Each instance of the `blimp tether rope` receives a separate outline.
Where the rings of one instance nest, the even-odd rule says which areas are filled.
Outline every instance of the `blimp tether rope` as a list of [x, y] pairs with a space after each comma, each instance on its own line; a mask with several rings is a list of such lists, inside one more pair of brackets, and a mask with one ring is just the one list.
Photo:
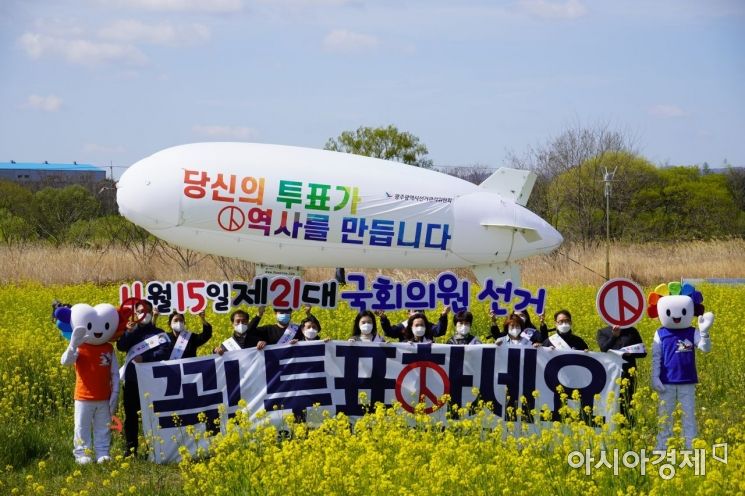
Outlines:
[[563, 256], [564, 256], [569, 260], [595, 274], [607, 281], [607, 280], [610, 280], [604, 276], [606, 275], [603, 275], [595, 271], [587, 266], [576, 260], [572, 258], [567, 254], [559, 250], [556, 252]]

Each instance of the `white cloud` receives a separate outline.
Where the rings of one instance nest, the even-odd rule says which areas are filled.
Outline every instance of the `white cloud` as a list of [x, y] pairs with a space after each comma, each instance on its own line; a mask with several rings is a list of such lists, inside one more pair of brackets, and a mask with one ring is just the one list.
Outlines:
[[243, 10], [243, 0], [97, 0], [101, 4], [110, 6], [154, 11], [175, 12], [196, 12], [219, 13], [229, 13]]
[[83, 37], [84, 31], [76, 19], [64, 18], [43, 18], [41, 19], [36, 19], [33, 23], [34, 31], [43, 33], [49, 36], [68, 38], [77, 37]]
[[211, 33], [209, 28], [201, 24], [174, 25], [168, 21], [156, 24], [149, 24], [136, 20], [119, 20], [99, 30], [99, 35], [102, 39], [124, 43], [147, 43], [161, 45], [169, 45], [173, 46], [197, 43], [206, 41], [210, 39]]
[[192, 131], [198, 135], [210, 139], [250, 140], [255, 139], [257, 135], [257, 131], [253, 128], [236, 126], [210, 125], [194, 125]]
[[676, 105], [666, 104], [658, 104], [649, 108], [649, 114], [655, 117], [662, 118], [677, 118], [687, 116], [687, 112], [680, 107]]
[[47, 56], [59, 56], [71, 63], [92, 66], [108, 63], [124, 63], [134, 65], [142, 65], [147, 62], [147, 58], [139, 49], [132, 45], [93, 41], [85, 39], [68, 39], [36, 33], [26, 32], [18, 41], [29, 57], [36, 59]]
[[84, 153], [96, 154], [105, 155], [116, 155], [124, 153], [127, 150], [121, 145], [104, 145], [93, 143], [88, 143], [84, 145], [83, 150]]
[[521, 9], [531, 15], [536, 17], [550, 19], [575, 19], [586, 15], [588, 11], [586, 7], [578, 0], [568, 0], [565, 2], [561, 2], [546, 0], [519, 0], [518, 4]]
[[28, 97], [24, 105], [24, 107], [30, 108], [47, 112], [57, 112], [62, 106], [62, 100], [58, 97], [54, 95], [43, 96], [34, 94]]
[[328, 33], [323, 40], [323, 45], [324, 49], [331, 52], [344, 53], [351, 53], [370, 50], [374, 49], [379, 46], [380, 42], [376, 37], [369, 35], [354, 32], [344, 29], [337, 29]]

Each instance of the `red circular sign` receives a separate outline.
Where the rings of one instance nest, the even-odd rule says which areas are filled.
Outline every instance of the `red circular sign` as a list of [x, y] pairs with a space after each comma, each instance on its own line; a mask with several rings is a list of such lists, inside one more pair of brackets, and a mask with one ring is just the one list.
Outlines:
[[245, 216], [243, 212], [239, 207], [233, 206], [227, 206], [220, 210], [218, 217], [218, 223], [223, 230], [231, 232], [241, 229], [245, 223]]
[[645, 299], [641, 288], [633, 281], [623, 278], [616, 278], [608, 281], [601, 287], [597, 295], [596, 302], [596, 308], [601, 317], [606, 323], [623, 327], [628, 327], [633, 325], [641, 319], [645, 310]]
[[450, 390], [450, 384], [448, 376], [443, 368], [431, 361], [418, 361], [410, 364], [403, 368], [396, 380], [396, 384], [395, 391], [397, 399], [405, 410], [412, 413], [415, 411], [416, 403], [412, 405], [403, 397], [402, 388], [404, 378], [411, 373], [416, 374], [418, 369], [419, 379], [419, 402], [431, 402], [432, 406], [425, 408], [424, 413], [429, 414], [440, 408], [445, 403], [427, 386], [427, 370], [432, 369], [441, 379], [443, 386], [443, 394], [449, 394]]

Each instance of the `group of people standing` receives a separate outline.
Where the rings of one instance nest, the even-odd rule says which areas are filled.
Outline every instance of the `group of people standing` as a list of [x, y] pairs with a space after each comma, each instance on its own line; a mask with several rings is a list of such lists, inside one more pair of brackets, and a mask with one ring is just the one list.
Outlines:
[[[134, 363], [196, 357], [197, 349], [212, 339], [213, 329], [202, 313], [198, 314], [202, 325], [201, 333], [190, 332], [185, 327], [184, 315], [175, 312], [168, 316], [168, 326], [172, 332], [165, 332], [156, 326], [158, 316], [149, 302], [140, 300], [135, 309], [136, 319], [127, 324], [126, 332], [117, 340], [117, 350], [126, 353], [123, 394], [125, 419], [123, 423], [127, 454], [136, 454], [138, 446], [140, 399]], [[322, 325], [307, 306], [301, 323], [292, 323], [290, 309], [274, 308], [275, 323], [260, 325], [265, 313], [265, 307], [259, 307], [253, 319], [245, 310], [236, 310], [229, 316], [233, 331], [232, 336], [213, 349], [213, 353], [221, 355], [228, 351], [251, 348], [261, 349], [271, 344], [294, 344], [300, 341], [315, 341], [321, 339]], [[544, 347], [565, 350], [590, 350], [585, 340], [573, 332], [571, 313], [567, 310], [560, 310], [554, 314], [555, 327], [549, 329], [542, 314], [537, 328], [526, 311], [512, 312], [500, 327], [496, 315], [491, 314], [490, 334], [496, 345]], [[447, 332], [450, 310], [447, 306], [439, 315], [436, 322], [431, 322], [423, 312], [410, 311], [407, 320], [393, 324], [383, 311], [364, 311], [357, 314], [352, 325], [349, 342], [385, 342], [389, 340], [414, 343], [433, 343], [436, 338], [444, 336]], [[601, 352], [620, 349], [643, 342], [636, 328], [615, 326], [601, 329], [597, 332], [597, 342]], [[482, 344], [481, 340], [472, 332], [473, 314], [468, 311], [461, 311], [454, 314], [452, 319], [455, 331], [445, 344], [458, 345]], [[628, 405], [635, 389], [635, 379], [629, 370], [636, 366], [636, 359], [646, 357], [645, 353], [623, 353], [623, 378], [630, 380], [621, 400], [621, 412], [629, 419]]]

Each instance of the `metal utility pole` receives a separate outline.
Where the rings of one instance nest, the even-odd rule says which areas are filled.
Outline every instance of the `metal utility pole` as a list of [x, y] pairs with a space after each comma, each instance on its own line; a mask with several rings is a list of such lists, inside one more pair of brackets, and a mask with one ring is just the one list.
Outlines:
[[606, 261], [605, 274], [606, 280], [610, 279], [610, 265], [609, 261], [610, 245], [610, 222], [609, 217], [610, 213], [609, 204], [611, 193], [611, 184], [617, 169], [617, 167], [610, 173], [606, 167], [604, 177], [604, 193], [606, 201]]

